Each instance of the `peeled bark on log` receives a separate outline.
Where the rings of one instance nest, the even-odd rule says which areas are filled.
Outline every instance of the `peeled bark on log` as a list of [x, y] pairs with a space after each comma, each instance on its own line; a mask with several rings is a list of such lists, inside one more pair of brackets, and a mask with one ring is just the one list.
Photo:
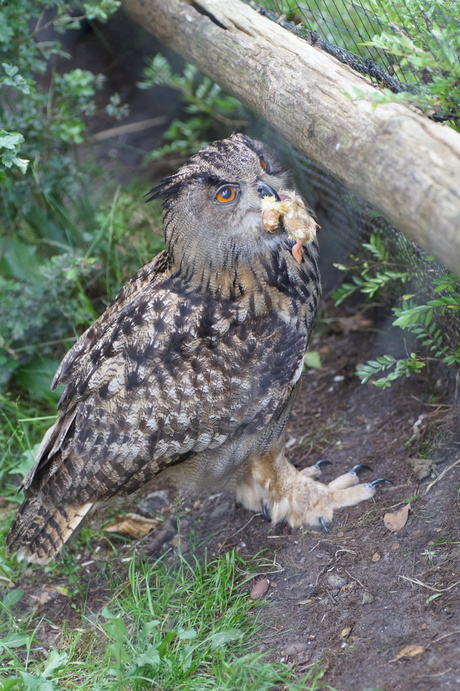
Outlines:
[[[274, 126], [296, 147], [369, 203], [397, 228], [405, 233], [454, 272], [460, 276], [460, 135], [450, 128], [433, 122], [410, 107], [395, 102], [373, 106], [371, 96], [379, 91], [363, 77], [327, 54], [257, 13], [254, 9], [238, 0], [123, 0], [123, 9], [167, 46], [176, 51]], [[363, 95], [356, 99], [356, 89]]]

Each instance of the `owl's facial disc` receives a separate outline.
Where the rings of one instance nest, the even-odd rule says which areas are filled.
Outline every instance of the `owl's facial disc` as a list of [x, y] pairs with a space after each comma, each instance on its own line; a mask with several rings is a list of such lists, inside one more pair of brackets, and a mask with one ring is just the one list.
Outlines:
[[165, 237], [168, 251], [174, 263], [187, 275], [196, 275], [201, 282], [207, 274], [216, 274], [223, 269], [233, 271], [240, 264], [250, 264], [269, 250], [275, 252], [285, 244], [286, 227], [281, 222], [267, 232], [262, 217], [262, 207], [264, 200], [270, 198], [275, 203], [281, 203], [280, 190], [290, 187], [289, 176], [277, 157], [268, 147], [241, 134], [235, 134], [227, 139], [211, 143], [186, 162], [176, 174], [168, 178], [152, 191], [151, 197], [164, 196]]

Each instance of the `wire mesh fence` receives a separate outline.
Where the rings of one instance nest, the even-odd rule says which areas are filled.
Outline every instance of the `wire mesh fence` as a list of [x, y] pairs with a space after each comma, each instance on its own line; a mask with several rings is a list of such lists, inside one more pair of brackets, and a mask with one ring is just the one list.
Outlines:
[[349, 0], [306, 0], [302, 3], [291, 0], [262, 0], [258, 3], [249, 3], [270, 18], [349, 65], [355, 70], [368, 76], [377, 84], [394, 93], [408, 92], [415, 103], [436, 120], [449, 121], [455, 128], [460, 129], [460, 0], [439, 0], [434, 3], [429, 0], [363, 0], [356, 2]]
[[[366, 75], [378, 86], [397, 94], [402, 93], [421, 106], [427, 116], [442, 121], [458, 129], [460, 122], [460, 64], [458, 52], [460, 45], [460, 4], [459, 0], [432, 3], [425, 0], [364, 0], [360, 3], [349, 0], [306, 0], [300, 3], [289, 0], [265, 0], [248, 3], [261, 13], [317, 47], [326, 51], [359, 72]], [[447, 269], [379, 215], [365, 202], [336, 180], [317, 164], [284, 144], [285, 154], [296, 173], [297, 183], [315, 211], [322, 228], [322, 251], [325, 258], [326, 289], [332, 289], [340, 279], [329, 271], [334, 262], [345, 262], [351, 253], [360, 253], [361, 243], [373, 235], [379, 236], [390, 250], [392, 261], [411, 273], [410, 290], [416, 293], [418, 301], [425, 304], [441, 294], [436, 280], [448, 274]], [[454, 310], [441, 311], [436, 324], [452, 351], [456, 349], [460, 328], [460, 311]], [[448, 89], [449, 80], [452, 84], [448, 98], [442, 98], [436, 90]], [[394, 296], [394, 305], [402, 303], [402, 291]]]

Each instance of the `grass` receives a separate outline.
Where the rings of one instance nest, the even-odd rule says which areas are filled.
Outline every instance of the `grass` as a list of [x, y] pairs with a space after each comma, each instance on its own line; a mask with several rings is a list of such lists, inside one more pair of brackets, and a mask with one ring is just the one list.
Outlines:
[[[267, 562], [257, 557], [246, 561], [233, 551], [215, 559], [178, 556], [174, 565], [168, 564], [165, 557], [153, 562], [135, 555], [129, 546], [117, 553], [117, 542], [105, 546], [105, 557], [93, 563], [90, 570], [82, 566], [83, 559], [73, 558], [68, 554], [60, 561], [41, 569], [4, 556], [3, 541], [21, 495], [17, 495], [16, 486], [33, 462], [34, 449], [51, 421], [45, 402], [34, 406], [3, 396], [1, 400], [0, 433], [6, 451], [0, 471], [0, 690], [47, 691], [74, 689], [103, 691], [111, 689], [141, 690], [145, 689], [199, 691], [208, 689], [258, 691], [281, 689], [312, 691], [325, 687], [322, 668], [316, 664], [300, 679], [290, 665], [266, 661], [267, 650], [273, 643], [264, 636], [258, 617], [262, 604], [249, 599], [250, 582], [258, 575], [267, 573]], [[85, 528], [76, 541], [77, 552], [86, 553], [90, 544], [92, 554], [104, 535]], [[50, 605], [43, 616], [44, 606], [30, 609], [30, 604], [50, 589], [59, 592], [61, 608]], [[50, 631], [54, 632], [54, 643], [48, 644]]]
[[[220, 559], [187, 559], [180, 555], [177, 565], [169, 566], [162, 560], [152, 562], [132, 556], [126, 573], [112, 577], [112, 596], [105, 607], [93, 613], [88, 606], [79, 614], [80, 620], [70, 626], [60, 622], [59, 646], [46, 652], [40, 642], [43, 621], [18, 617], [17, 610], [24, 592], [20, 589], [7, 590], [1, 602], [0, 647], [0, 690], [17, 689], [47, 691], [58, 689], [94, 689], [101, 691], [112, 689], [149, 689], [199, 691], [206, 689], [260, 691], [285, 688], [308, 691], [324, 688], [320, 666], [312, 666], [305, 677], [299, 679], [288, 665], [264, 661], [264, 653], [256, 652], [254, 641], [260, 628], [257, 617], [260, 606], [247, 597], [248, 583], [253, 577], [257, 562], [246, 563], [233, 550]], [[56, 628], [56, 622], [47, 622]]]

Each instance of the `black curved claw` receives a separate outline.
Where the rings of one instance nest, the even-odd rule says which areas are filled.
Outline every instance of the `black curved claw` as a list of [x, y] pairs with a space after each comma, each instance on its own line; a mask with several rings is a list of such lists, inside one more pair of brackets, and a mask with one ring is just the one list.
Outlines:
[[325, 519], [322, 517], [321, 516], [318, 520], [320, 526], [323, 530], [324, 532], [328, 533], [330, 532], [327, 526]]
[[358, 475], [360, 472], [365, 471], [370, 471], [374, 470], [368, 465], [364, 464], [358, 464], [354, 466], [348, 471], [351, 474]]
[[318, 469], [321, 470], [321, 466], [325, 465], [332, 464], [330, 461], [323, 459], [320, 460], [313, 464], [313, 468], [314, 467]]
[[262, 513], [266, 521], [271, 522], [271, 516], [268, 503], [265, 499], [262, 504]]
[[394, 484], [389, 480], [384, 478], [378, 478], [366, 484], [371, 487], [374, 488], [379, 485], [382, 484], [386, 484], [390, 485]]

